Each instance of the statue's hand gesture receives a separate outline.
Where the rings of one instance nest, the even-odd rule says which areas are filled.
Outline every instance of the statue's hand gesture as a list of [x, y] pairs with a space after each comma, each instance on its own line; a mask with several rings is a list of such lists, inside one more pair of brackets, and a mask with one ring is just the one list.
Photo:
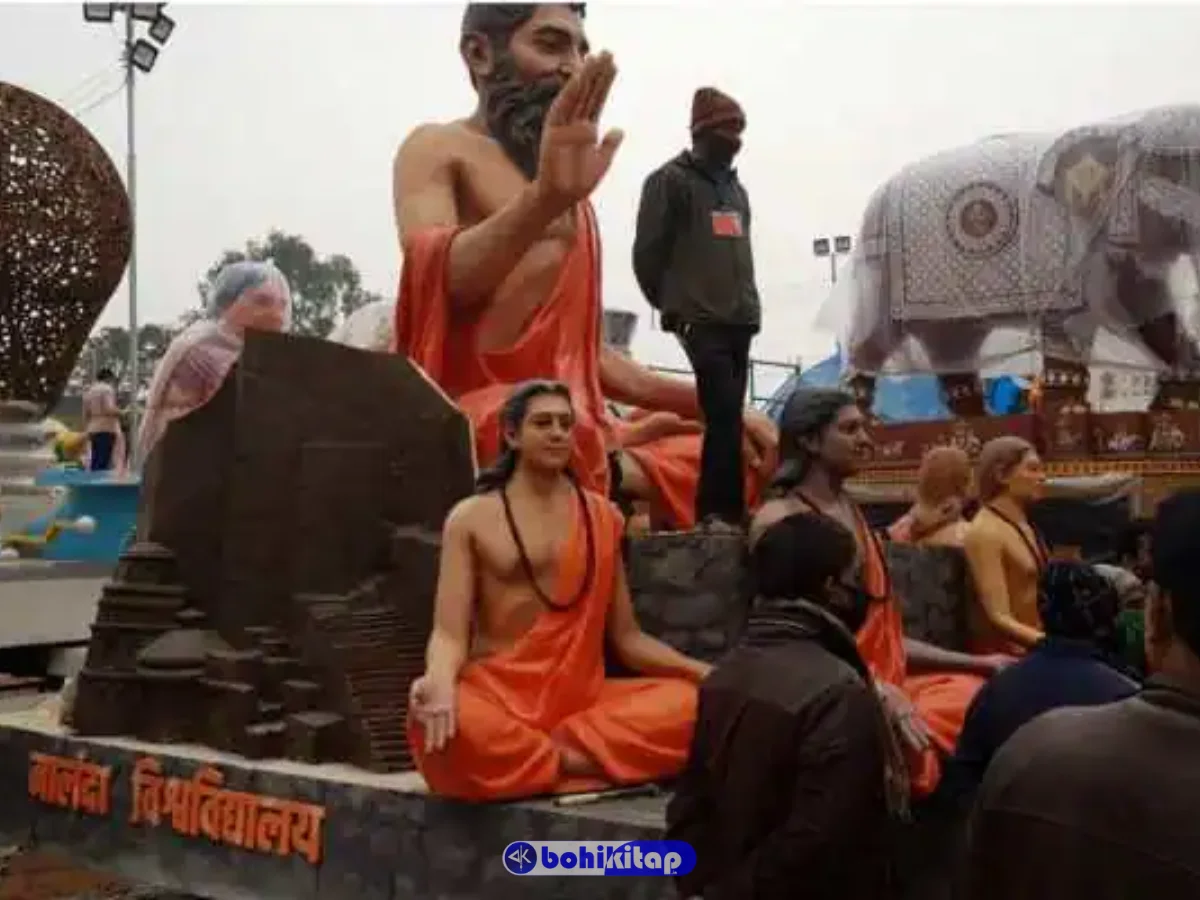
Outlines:
[[542, 199], [556, 212], [564, 212], [589, 196], [607, 172], [624, 135], [618, 130], [610, 131], [599, 141], [598, 122], [617, 72], [611, 54], [604, 52], [586, 60], [581, 68], [565, 85], [547, 112], [541, 143], [538, 170], [534, 185]]

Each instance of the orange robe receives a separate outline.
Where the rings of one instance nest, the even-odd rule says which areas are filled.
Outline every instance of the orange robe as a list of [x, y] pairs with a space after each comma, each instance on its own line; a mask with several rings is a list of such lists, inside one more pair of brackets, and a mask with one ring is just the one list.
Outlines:
[[[702, 434], [680, 434], [661, 437], [637, 446], [623, 447], [624, 452], [633, 457], [642, 468], [655, 489], [656, 497], [651, 504], [655, 520], [669, 522], [672, 527], [679, 530], [690, 530], [696, 527], [695, 504], [703, 438]], [[748, 509], [756, 509], [765, 482], [763, 473], [751, 466], [745, 465], [745, 496]]]
[[927, 796], [936, 788], [941, 774], [941, 755], [952, 754], [963, 726], [968, 706], [985, 681], [981, 677], [960, 673], [939, 673], [908, 676], [902, 617], [899, 602], [893, 592], [881, 544], [871, 534], [858, 514], [858, 535], [864, 558], [864, 587], [872, 596], [886, 599], [872, 604], [866, 621], [857, 636], [858, 649], [876, 679], [902, 689], [916, 707], [930, 735], [933, 746], [921, 753], [910, 751], [908, 761], [915, 797]]
[[[480, 315], [451, 311], [448, 290], [448, 250], [457, 230], [434, 227], [406, 239], [392, 348], [409, 356], [468, 416], [474, 430], [477, 464], [489, 466], [501, 451], [500, 410], [515, 385], [538, 377], [563, 381], [570, 387], [576, 414], [576, 449], [571, 468], [586, 488], [608, 495], [610, 480], [607, 450], [619, 446], [602, 394], [599, 371], [602, 308], [599, 239], [592, 210], [586, 205], [580, 207], [576, 242], [567, 255], [551, 298], [535, 311], [512, 346], [496, 350], [482, 350], [478, 347]], [[694, 526], [694, 498], [699, 475], [699, 436], [687, 440], [661, 439], [638, 447], [634, 452], [659, 498], [658, 506], [678, 529]]]
[[469, 801], [512, 799], [603, 786], [562, 777], [560, 747], [567, 745], [599, 763], [609, 785], [638, 784], [671, 777], [679, 773], [686, 759], [696, 717], [697, 687], [686, 680], [670, 678], [606, 678], [604, 655], [606, 623], [620, 563], [621, 516], [607, 499], [589, 492], [585, 510], [578, 507], [572, 534], [559, 561], [553, 602], [566, 605], [576, 597], [587, 574], [587, 545], [583, 514], [592, 516], [595, 549], [594, 574], [588, 592], [567, 610], [543, 609], [531, 628], [509, 648], [465, 664], [457, 686], [457, 733], [441, 751], [426, 754], [421, 724], [412, 716], [408, 723], [409, 742], [417, 766], [433, 793]]
[[449, 251], [456, 229], [434, 228], [412, 235], [405, 242], [395, 330], [396, 349], [404, 353], [456, 403], [473, 424], [478, 465], [489, 466], [502, 450], [502, 430], [499, 419], [502, 408], [516, 384], [533, 379], [557, 379], [570, 388], [577, 422], [572, 470], [586, 488], [607, 494], [610, 479], [607, 452], [610, 436], [607, 412], [600, 387], [598, 355], [601, 337], [601, 310], [598, 274], [599, 260], [592, 215], [586, 211], [579, 215], [576, 243], [567, 254], [551, 298], [534, 312], [514, 344], [500, 350], [479, 349], [480, 314], [451, 310], [448, 283]]

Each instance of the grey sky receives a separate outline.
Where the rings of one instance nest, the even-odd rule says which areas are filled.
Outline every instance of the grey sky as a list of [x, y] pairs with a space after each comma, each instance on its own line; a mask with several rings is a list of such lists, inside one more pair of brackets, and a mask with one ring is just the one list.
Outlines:
[[[683, 359], [671, 337], [652, 332], [628, 262], [640, 183], [647, 172], [684, 146], [692, 91], [701, 84], [715, 84], [741, 100], [750, 120], [739, 168], [752, 197], [756, 260], [767, 320], [755, 355], [813, 361], [832, 345], [811, 323], [827, 289], [828, 267], [811, 257], [811, 239], [821, 233], [854, 232], [865, 200], [878, 183], [913, 158], [997, 132], [1061, 128], [1153, 105], [1196, 100], [1200, 6], [811, 7], [740, 3], [591, 5], [587, 22], [593, 47], [613, 50], [620, 70], [605, 122], [626, 129], [627, 141], [596, 198], [603, 230], [606, 304], [643, 312], [634, 352], [667, 365]], [[195, 281], [218, 254], [274, 227], [303, 234], [320, 253], [345, 252], [358, 263], [368, 287], [392, 297], [400, 261], [392, 223], [390, 169], [397, 142], [420, 120], [456, 117], [469, 111], [473, 99], [456, 48], [461, 5], [222, 6], [171, 4], [177, 29], [153, 74], [139, 81], [138, 119], [141, 306], [143, 320], [168, 321], [195, 303]], [[78, 109], [118, 82], [116, 31], [83, 22], [79, 3], [47, 5], [0, 4], [0, 77]], [[124, 106], [119, 95], [82, 116], [124, 172]], [[101, 321], [124, 325], [127, 300], [122, 286]], [[81, 81], [108, 66], [113, 74], [72, 93]]]

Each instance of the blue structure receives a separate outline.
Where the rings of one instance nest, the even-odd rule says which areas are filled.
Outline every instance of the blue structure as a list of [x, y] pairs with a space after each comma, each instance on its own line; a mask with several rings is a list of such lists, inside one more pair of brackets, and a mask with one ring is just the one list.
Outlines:
[[[939, 380], [932, 374], [881, 377], [877, 382], [874, 413], [882, 422], [907, 422], [948, 420], [954, 417], [943, 399]], [[843, 367], [839, 352], [787, 379], [762, 407], [763, 411], [777, 423], [787, 397], [799, 386], [816, 387], [838, 387]], [[1002, 415], [1020, 411], [1025, 383], [1020, 379], [1008, 376], [985, 380], [985, 397], [989, 414]]]
[[92, 472], [54, 467], [39, 473], [34, 483], [44, 487], [66, 487], [67, 495], [63, 503], [49, 516], [31, 522], [24, 533], [33, 536], [45, 533], [54, 520], [71, 522], [85, 516], [95, 521], [95, 528], [89, 533], [66, 529], [45, 546], [40, 558], [59, 561], [83, 561], [115, 564], [135, 526], [141, 477], [115, 479], [110, 472]]

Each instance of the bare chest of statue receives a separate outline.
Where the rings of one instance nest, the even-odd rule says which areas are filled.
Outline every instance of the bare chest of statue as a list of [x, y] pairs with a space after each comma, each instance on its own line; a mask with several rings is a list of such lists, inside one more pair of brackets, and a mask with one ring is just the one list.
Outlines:
[[[575, 213], [571, 212], [560, 217], [547, 228], [543, 236], [533, 244], [505, 278], [482, 314], [479, 337], [481, 349], [500, 349], [510, 346], [521, 334], [525, 326], [539, 308], [551, 298], [567, 255], [575, 243], [578, 226]], [[456, 193], [460, 223], [468, 226], [475, 225], [491, 217], [513, 201], [530, 184], [522, 172], [509, 160], [497, 143], [483, 136], [472, 135], [466, 152], [461, 159]]]
[[543, 597], [560, 603], [557, 593], [560, 560], [573, 525], [571, 507], [565, 504], [534, 510], [524, 507], [518, 499], [513, 501], [513, 516], [520, 535], [519, 544], [510, 527], [499, 499], [474, 535], [475, 554], [478, 574], [476, 612], [476, 652], [490, 652], [509, 645], [527, 631], [546, 608]]
[[1028, 526], [1022, 523], [1019, 530], [1005, 523], [998, 528], [996, 537], [1004, 570], [1011, 613], [1019, 622], [1036, 627], [1040, 619], [1037, 609], [1037, 597], [1042, 561], [1033, 548], [1038, 546], [1036, 536]]

